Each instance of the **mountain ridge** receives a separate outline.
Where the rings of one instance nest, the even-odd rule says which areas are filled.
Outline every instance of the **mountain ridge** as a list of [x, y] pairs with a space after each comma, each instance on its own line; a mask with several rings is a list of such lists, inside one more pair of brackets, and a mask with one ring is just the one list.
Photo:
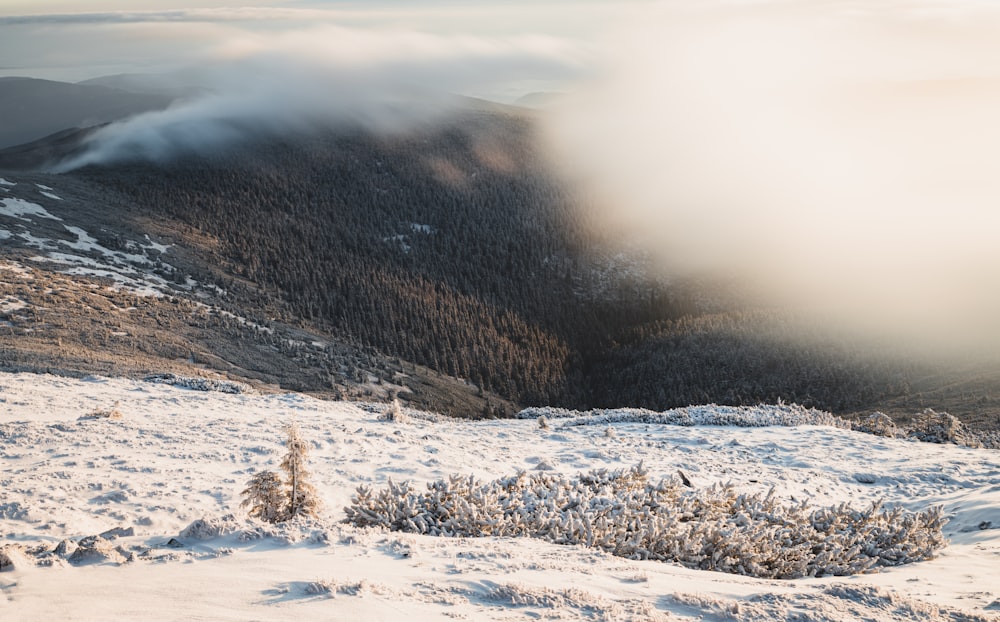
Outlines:
[[134, 93], [98, 85], [83, 85], [33, 78], [8, 77], [0, 82], [0, 117], [5, 120], [0, 129], [0, 149], [28, 143], [46, 136], [72, 128], [88, 127], [117, 120], [143, 112], [166, 108], [175, 98], [170, 96]]
[[[185, 364], [269, 384], [331, 395], [397, 396], [423, 408], [472, 416], [503, 415], [525, 405], [666, 408], [702, 402], [752, 404], [782, 400], [849, 414], [881, 409], [903, 419], [928, 407], [950, 411], [975, 426], [1000, 426], [1000, 385], [994, 373], [951, 377], [924, 362], [854, 351], [840, 342], [791, 340], [768, 314], [705, 301], [704, 285], [660, 281], [645, 261], [594, 229], [574, 197], [552, 176], [535, 144], [533, 115], [513, 108], [474, 105], [435, 125], [390, 137], [357, 127], [316, 127], [304, 132], [251, 137], [232, 148], [158, 163], [131, 161], [85, 167], [66, 174], [11, 172], [0, 196], [29, 202], [65, 220], [0, 215], [5, 257], [60, 280], [75, 272], [82, 291], [109, 279], [119, 288], [140, 274], [164, 290], [166, 301], [112, 301], [96, 307], [146, 309], [130, 326], [135, 336], [119, 340], [109, 318], [84, 311], [95, 304], [76, 304], [76, 315], [47, 337], [24, 311], [12, 312], [8, 335], [0, 340], [7, 369], [67, 368], [86, 374], [85, 359], [102, 360], [100, 370], [128, 369], [134, 375]], [[84, 357], [66, 366], [55, 340], [80, 342], [71, 329], [81, 323], [96, 327], [101, 338], [83, 343]], [[80, 134], [69, 134], [64, 145], [43, 140], [17, 157], [80, 147]], [[51, 315], [56, 306], [42, 291], [29, 292], [32, 305]], [[122, 365], [114, 360], [134, 350], [145, 354], [142, 365]], [[138, 256], [140, 265], [114, 259], [116, 252]], [[149, 242], [170, 250], [136, 252]], [[38, 261], [39, 249], [63, 263]]]

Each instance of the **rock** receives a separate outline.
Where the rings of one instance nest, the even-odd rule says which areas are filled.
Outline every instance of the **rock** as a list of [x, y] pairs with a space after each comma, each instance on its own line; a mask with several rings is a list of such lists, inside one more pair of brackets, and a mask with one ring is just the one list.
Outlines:
[[120, 537], [129, 537], [134, 536], [134, 528], [130, 527], [126, 528], [117, 527], [101, 533], [99, 537], [110, 540]]
[[0, 548], [0, 572], [10, 571], [29, 564], [20, 547], [15, 546], [5, 546]]
[[78, 545], [74, 542], [65, 538], [57, 545], [53, 551], [53, 553], [64, 558], [71, 556], [77, 549]]
[[69, 556], [68, 561], [75, 565], [79, 565], [108, 562], [116, 564], [120, 564], [125, 563], [126, 559], [117, 548], [111, 545], [109, 541], [99, 536], [88, 536], [80, 541], [77, 549]]

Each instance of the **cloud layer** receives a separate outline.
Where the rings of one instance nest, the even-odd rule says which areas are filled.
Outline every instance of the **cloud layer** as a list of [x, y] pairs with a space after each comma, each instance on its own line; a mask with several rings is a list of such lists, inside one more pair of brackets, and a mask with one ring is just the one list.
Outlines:
[[435, 35], [407, 30], [376, 30], [330, 26], [266, 33], [239, 30], [217, 43], [208, 56], [210, 61], [184, 72], [185, 79], [204, 90], [202, 95], [181, 102], [164, 111], [149, 113], [103, 128], [90, 136], [85, 153], [57, 167], [58, 171], [134, 158], [161, 160], [176, 155], [221, 147], [261, 131], [284, 132], [320, 124], [352, 123], [383, 131], [396, 131], [447, 113], [456, 100], [455, 93], [475, 92], [528, 77], [566, 80], [583, 71], [580, 51], [560, 39], [537, 36], [498, 38]]
[[691, 2], [681, 0], [635, 15], [622, 31], [609, 37], [599, 79], [554, 114], [550, 128], [555, 157], [598, 204], [606, 225], [645, 242], [672, 274], [736, 274], [769, 301], [823, 310], [844, 323], [865, 323], [868, 330], [956, 338], [965, 328], [1000, 341], [1000, 305], [995, 284], [1000, 282], [999, 209], [1000, 126], [994, 120], [1000, 105], [1000, 50], [994, 42], [1000, 23], [998, 11], [975, 3], [805, 1]]

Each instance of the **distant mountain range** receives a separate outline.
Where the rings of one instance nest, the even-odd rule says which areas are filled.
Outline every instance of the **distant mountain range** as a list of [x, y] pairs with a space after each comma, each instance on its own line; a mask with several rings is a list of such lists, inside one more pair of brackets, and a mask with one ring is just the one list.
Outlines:
[[[117, 120], [140, 113], [165, 108], [177, 97], [173, 94], [124, 90], [96, 82], [75, 84], [29, 78], [7, 77], [0, 80], [0, 149], [31, 142], [52, 134], [72, 128], [84, 128]], [[125, 80], [108, 80], [113, 83], [124, 84]]]

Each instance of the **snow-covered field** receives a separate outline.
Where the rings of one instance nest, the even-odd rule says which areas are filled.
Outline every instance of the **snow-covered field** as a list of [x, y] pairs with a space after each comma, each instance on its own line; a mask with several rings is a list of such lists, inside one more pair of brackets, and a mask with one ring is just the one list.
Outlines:
[[[481, 620], [563, 619], [570, 620], [798, 620], [997, 619], [1000, 615], [1000, 451], [883, 438], [825, 425], [747, 427], [611, 422], [549, 418], [546, 430], [534, 419], [469, 422], [411, 412], [401, 421], [382, 421], [385, 406], [319, 401], [300, 395], [225, 394], [141, 381], [0, 374], [0, 546], [13, 564], [0, 571], [0, 620], [414, 620], [447, 618]], [[676, 564], [618, 558], [601, 551], [522, 538], [438, 538], [344, 525], [345, 508], [358, 485], [384, 486], [389, 479], [422, 484], [457, 474], [489, 480], [525, 471], [550, 470], [570, 476], [593, 469], [628, 469], [641, 462], [655, 480], [684, 472], [696, 489], [727, 481], [746, 491], [768, 491], [818, 507], [845, 502], [861, 509], [877, 499], [915, 511], [941, 504], [950, 520], [943, 530], [951, 542], [935, 559], [850, 577], [774, 580], [689, 569]], [[282, 426], [294, 420], [311, 446], [310, 469], [325, 506], [318, 520], [266, 525], [247, 520], [239, 496], [251, 474], [276, 467], [284, 452]], [[775, 406], [754, 411], [764, 417], [784, 412]], [[108, 543], [82, 539], [104, 533]]]

